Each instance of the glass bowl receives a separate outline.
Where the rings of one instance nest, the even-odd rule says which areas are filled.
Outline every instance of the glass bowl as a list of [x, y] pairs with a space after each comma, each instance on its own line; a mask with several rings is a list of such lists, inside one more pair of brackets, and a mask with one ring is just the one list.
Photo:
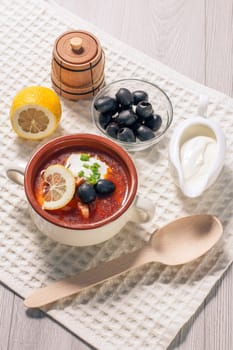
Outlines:
[[[102, 88], [95, 97], [92, 103], [91, 110], [93, 121], [99, 132], [104, 136], [110, 139], [118, 144], [130, 152], [138, 151], [143, 150], [154, 145], [160, 141], [170, 126], [173, 118], [173, 110], [171, 102], [169, 98], [165, 92], [158, 86], [152, 83], [143, 80], [137, 79], [123, 79], [111, 83]], [[145, 141], [140, 141], [137, 137], [135, 142], [128, 142], [122, 141], [116, 138], [111, 137], [106, 131], [99, 123], [99, 113], [94, 106], [97, 99], [104, 96], [109, 96], [115, 98], [116, 92], [121, 88], [127, 88], [132, 92], [137, 90], [141, 90], [146, 91], [149, 97], [149, 101], [152, 105], [155, 114], [161, 115], [162, 120], [162, 124], [158, 131], [155, 131], [155, 137]]]

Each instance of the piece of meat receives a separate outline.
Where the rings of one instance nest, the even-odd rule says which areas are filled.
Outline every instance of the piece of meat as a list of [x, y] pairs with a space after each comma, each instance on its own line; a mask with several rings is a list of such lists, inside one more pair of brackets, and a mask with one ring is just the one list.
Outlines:
[[85, 179], [81, 177], [77, 177], [75, 182], [76, 186], [77, 187], [78, 187], [83, 183], [85, 182]]
[[88, 219], [89, 217], [90, 211], [89, 213], [89, 208], [87, 204], [83, 203], [82, 202], [78, 200], [77, 202], [77, 206], [80, 211], [81, 214], [83, 218]]

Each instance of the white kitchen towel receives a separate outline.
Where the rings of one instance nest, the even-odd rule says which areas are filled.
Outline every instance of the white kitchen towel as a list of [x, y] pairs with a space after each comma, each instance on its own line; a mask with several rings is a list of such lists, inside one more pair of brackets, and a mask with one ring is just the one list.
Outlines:
[[[83, 339], [99, 349], [105, 350], [128, 349], [157, 350], [166, 348], [179, 330], [195, 312], [216, 282], [233, 260], [233, 221], [232, 217], [233, 175], [233, 136], [233, 100], [225, 95], [196, 83], [104, 33], [91, 24], [41, 0], [1, 0], [0, 5], [0, 40], [1, 57], [0, 74], [1, 78], [0, 91], [0, 224], [0, 257], [1, 281], [23, 297], [33, 290], [50, 282], [86, 269], [142, 246], [148, 235], [139, 224], [130, 223], [112, 239], [100, 245], [80, 248], [64, 246], [52, 241], [36, 229], [29, 216], [23, 187], [12, 183], [5, 175], [5, 165], [10, 161], [28, 161], [34, 150], [47, 140], [40, 143], [19, 139], [12, 130], [9, 120], [9, 110], [12, 99], [17, 91], [27, 85], [42, 85], [51, 87], [50, 77], [52, 50], [55, 39], [65, 31], [72, 28], [90, 31], [99, 38], [106, 55], [106, 83], [123, 78], [135, 77], [153, 82], [166, 91], [172, 102], [174, 110], [174, 120], [170, 129], [163, 141], [149, 150], [132, 154], [138, 171], [140, 192], [152, 201], [156, 211], [154, 222], [160, 227], [178, 217], [198, 213], [209, 213], [217, 215], [224, 225], [224, 238], [206, 255], [192, 263], [177, 267], [169, 267], [156, 263], [142, 267], [83, 292], [76, 296], [57, 303], [45, 310], [48, 314]], [[186, 199], [175, 186], [169, 172], [167, 150], [168, 142], [174, 127], [196, 111], [200, 93], [209, 95], [210, 103], [208, 118], [218, 120], [227, 138], [227, 151], [224, 169], [215, 184], [198, 199]], [[98, 133], [92, 122], [90, 108], [91, 101], [72, 102], [61, 98], [63, 113], [59, 129], [52, 136], [83, 132]]]

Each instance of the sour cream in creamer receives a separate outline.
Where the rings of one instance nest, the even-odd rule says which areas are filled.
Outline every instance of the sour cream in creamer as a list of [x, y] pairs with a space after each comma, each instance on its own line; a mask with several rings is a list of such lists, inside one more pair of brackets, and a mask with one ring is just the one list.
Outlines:
[[186, 186], [198, 187], [202, 187], [204, 182], [209, 173], [212, 169], [216, 160], [217, 146], [216, 140], [214, 138], [207, 136], [197, 136], [188, 140], [181, 146], [180, 153], [180, 159], [182, 171], [184, 179]]

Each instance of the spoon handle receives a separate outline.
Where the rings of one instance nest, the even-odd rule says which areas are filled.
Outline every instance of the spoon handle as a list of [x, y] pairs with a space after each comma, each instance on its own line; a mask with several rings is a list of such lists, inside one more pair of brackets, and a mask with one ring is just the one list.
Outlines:
[[73, 276], [67, 277], [59, 281], [52, 283], [47, 286], [34, 291], [24, 300], [24, 306], [31, 308], [38, 308], [59, 300], [66, 297], [71, 296], [87, 288], [101, 283], [113, 277], [121, 274], [129, 270], [153, 261], [153, 251], [148, 244], [142, 248], [131, 253], [123, 255], [111, 261], [104, 262], [93, 268]]

